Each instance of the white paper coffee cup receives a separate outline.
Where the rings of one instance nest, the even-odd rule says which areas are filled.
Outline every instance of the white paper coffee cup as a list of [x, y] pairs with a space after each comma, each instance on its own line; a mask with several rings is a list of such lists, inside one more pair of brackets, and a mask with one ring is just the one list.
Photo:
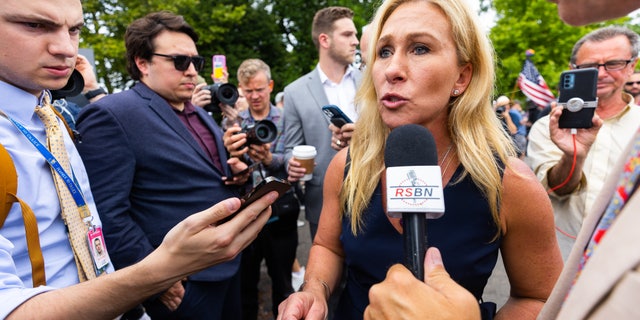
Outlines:
[[300, 163], [302, 167], [304, 167], [307, 173], [299, 180], [303, 181], [307, 181], [311, 180], [313, 176], [313, 172], [315, 165], [315, 158], [317, 154], [316, 147], [309, 145], [300, 145], [294, 147], [292, 153], [294, 159]]

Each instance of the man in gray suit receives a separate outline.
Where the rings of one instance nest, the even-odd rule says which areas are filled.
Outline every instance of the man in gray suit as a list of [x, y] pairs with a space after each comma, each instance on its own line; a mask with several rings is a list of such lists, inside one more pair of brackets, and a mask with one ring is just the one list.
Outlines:
[[[292, 149], [298, 145], [312, 145], [317, 149], [316, 164], [312, 180], [305, 182], [305, 195], [304, 199], [306, 218], [309, 222], [312, 241], [317, 229], [322, 203], [322, 188], [325, 172], [336, 151], [348, 145], [348, 140], [332, 140], [332, 133], [329, 129], [329, 121], [322, 111], [322, 107], [329, 104], [337, 105], [353, 122], [358, 118], [354, 103], [354, 97], [361, 73], [350, 65], [354, 60], [358, 43], [357, 30], [352, 20], [353, 10], [343, 7], [328, 7], [318, 11], [314, 17], [312, 28], [312, 36], [319, 53], [319, 62], [315, 69], [288, 85], [284, 90], [284, 106], [286, 159], [288, 166], [288, 181], [297, 182], [304, 174], [304, 169], [292, 157]], [[353, 125], [345, 125], [344, 130], [353, 130]]]

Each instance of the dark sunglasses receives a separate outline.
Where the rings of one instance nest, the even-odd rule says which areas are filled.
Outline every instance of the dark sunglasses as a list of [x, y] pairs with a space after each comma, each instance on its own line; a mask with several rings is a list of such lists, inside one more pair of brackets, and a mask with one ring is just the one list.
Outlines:
[[640, 85], [640, 81], [633, 81], [629, 82], [626, 82], [625, 85], [630, 86], [634, 84], [639, 85]]
[[178, 55], [169, 55], [154, 53], [152, 55], [164, 57], [169, 58], [173, 60], [175, 69], [179, 71], [186, 71], [189, 67], [192, 62], [197, 72], [199, 72], [203, 69], [205, 60], [204, 57], [198, 55], [194, 56]]

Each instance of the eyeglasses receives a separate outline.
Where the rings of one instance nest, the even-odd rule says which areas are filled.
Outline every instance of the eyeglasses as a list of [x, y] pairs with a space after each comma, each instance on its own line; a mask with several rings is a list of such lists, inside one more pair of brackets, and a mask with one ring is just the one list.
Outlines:
[[634, 85], [632, 84], [640, 85], [640, 81], [629, 81], [631, 82], [626, 82], [625, 85], [630, 86]]
[[196, 71], [199, 72], [203, 69], [205, 60], [204, 57], [198, 55], [194, 56], [178, 55], [169, 55], [154, 53], [152, 55], [164, 57], [169, 58], [173, 60], [175, 69], [179, 71], [186, 71], [189, 67], [192, 62]]
[[606, 63], [601, 64], [595, 63], [591, 63], [576, 65], [574, 63], [574, 68], [578, 69], [589, 68], [593, 68], [600, 69], [598, 68], [603, 67], [608, 71], [615, 71], [620, 70], [626, 67], [632, 60], [613, 60], [609, 61], [604, 62]]

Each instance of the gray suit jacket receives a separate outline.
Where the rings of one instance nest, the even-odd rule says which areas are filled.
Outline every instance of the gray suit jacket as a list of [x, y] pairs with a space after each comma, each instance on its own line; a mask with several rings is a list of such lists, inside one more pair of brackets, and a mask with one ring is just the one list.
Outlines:
[[[305, 209], [306, 219], [314, 224], [318, 224], [322, 203], [322, 188], [325, 172], [336, 151], [331, 148], [331, 132], [328, 128], [330, 122], [321, 110], [322, 106], [329, 104], [322, 85], [317, 67], [284, 88], [284, 112], [286, 137], [285, 142], [286, 153], [285, 158], [287, 164], [291, 156], [293, 147], [300, 145], [311, 145], [315, 146], [318, 154], [315, 160], [316, 164], [312, 180], [305, 182]], [[361, 74], [358, 70], [353, 70], [357, 85], [360, 81]]]
[[581, 273], [576, 284], [571, 287], [576, 275], [579, 261], [601, 217], [614, 193], [632, 143], [629, 144], [594, 204], [593, 209], [587, 216], [559, 279], [551, 295], [538, 319], [640, 319], [640, 268], [640, 208], [640, 192], [635, 192], [628, 201], [621, 212], [603, 238]]

